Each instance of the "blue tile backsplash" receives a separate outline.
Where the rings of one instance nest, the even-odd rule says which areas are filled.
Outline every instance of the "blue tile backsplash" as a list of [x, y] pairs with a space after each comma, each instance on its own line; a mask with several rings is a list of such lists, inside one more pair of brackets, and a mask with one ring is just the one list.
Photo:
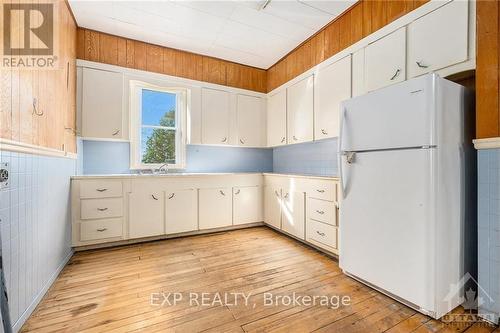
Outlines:
[[483, 300], [483, 304], [479, 305], [481, 315], [488, 316], [490, 320], [496, 320], [500, 311], [500, 149], [485, 149], [483, 150], [478, 150], [478, 267], [479, 297]]
[[273, 149], [273, 172], [278, 173], [288, 173], [307, 174], [325, 176], [338, 176], [338, 171], [337, 150], [338, 152], [337, 138], [299, 144], [290, 145], [279, 147]]

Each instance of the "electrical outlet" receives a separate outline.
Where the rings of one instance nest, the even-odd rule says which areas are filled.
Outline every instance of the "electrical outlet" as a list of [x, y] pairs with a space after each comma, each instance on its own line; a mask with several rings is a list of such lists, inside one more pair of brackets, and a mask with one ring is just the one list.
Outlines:
[[9, 187], [9, 179], [10, 167], [9, 163], [0, 163], [0, 190], [5, 189]]

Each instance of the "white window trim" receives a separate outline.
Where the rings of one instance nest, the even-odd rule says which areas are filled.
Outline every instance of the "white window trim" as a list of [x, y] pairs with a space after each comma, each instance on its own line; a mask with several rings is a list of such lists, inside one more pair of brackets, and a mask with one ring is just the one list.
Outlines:
[[142, 100], [140, 90], [145, 89], [164, 92], [177, 95], [176, 108], [176, 163], [167, 165], [168, 169], [185, 169], [186, 165], [186, 127], [188, 110], [190, 106], [189, 99], [189, 90], [185, 88], [160, 86], [141, 81], [134, 80], [130, 80], [130, 169], [137, 170], [144, 170], [157, 169], [164, 164], [146, 164], [141, 162], [141, 137], [142, 119], [141, 108]]

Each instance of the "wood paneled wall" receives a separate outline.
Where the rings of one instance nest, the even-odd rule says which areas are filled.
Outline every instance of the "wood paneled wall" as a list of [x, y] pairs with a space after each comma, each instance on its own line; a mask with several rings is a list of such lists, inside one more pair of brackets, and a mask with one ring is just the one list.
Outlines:
[[[70, 152], [76, 152], [76, 24], [66, 2], [61, 0], [53, 0], [57, 5], [58, 13], [56, 23], [59, 42], [59, 52], [58, 56], [59, 66], [57, 70], [35, 70], [1, 69], [0, 74], [1, 79], [0, 110], [0, 137], [18, 142]], [[34, 115], [34, 107], [40, 113], [44, 115]]]
[[400, 17], [415, 9], [429, 0], [361, 0], [347, 10], [340, 16], [326, 26], [316, 34], [295, 49], [267, 70], [267, 92], [276, 88], [337, 53]]
[[481, 0], [476, 2], [477, 43], [476, 68], [476, 138], [487, 138], [500, 137], [500, 72], [499, 60], [500, 54], [500, 5], [498, 1]]
[[86, 29], [78, 28], [77, 57], [81, 59], [149, 71], [191, 79], [261, 92], [266, 92], [266, 70], [256, 68], [219, 59], [137, 41]]

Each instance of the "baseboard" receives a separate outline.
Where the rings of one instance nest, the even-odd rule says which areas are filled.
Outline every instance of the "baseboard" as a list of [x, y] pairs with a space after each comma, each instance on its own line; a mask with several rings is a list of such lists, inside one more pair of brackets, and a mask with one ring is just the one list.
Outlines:
[[35, 298], [26, 310], [20, 317], [17, 321], [13, 326], [13, 332], [15, 333], [19, 332], [22, 327], [45, 295], [46, 293], [55, 281], [68, 262], [72, 256], [74, 252], [72, 249], [64, 259], [60, 265]]

